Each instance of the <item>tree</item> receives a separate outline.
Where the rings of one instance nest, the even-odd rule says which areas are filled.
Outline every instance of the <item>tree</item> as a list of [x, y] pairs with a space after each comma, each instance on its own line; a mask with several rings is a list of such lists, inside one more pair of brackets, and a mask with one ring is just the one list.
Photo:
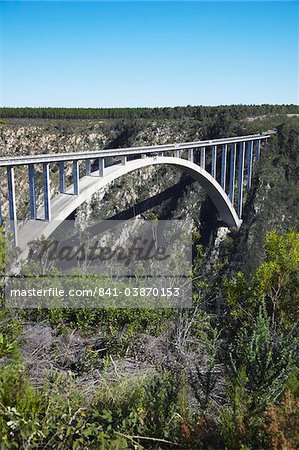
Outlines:
[[260, 264], [253, 277], [254, 290], [254, 294], [257, 298], [264, 297], [271, 317], [272, 328], [277, 329], [291, 328], [298, 322], [299, 316], [299, 233], [292, 231], [281, 236], [272, 230], [266, 234], [265, 242], [266, 260]]
[[230, 360], [227, 366], [227, 386], [228, 402], [220, 411], [220, 418], [222, 433], [226, 447], [231, 449], [244, 448], [265, 448], [263, 424], [266, 416], [267, 407], [278, 402], [288, 387], [288, 382], [297, 371], [296, 364], [296, 357], [298, 349], [298, 339], [291, 334], [287, 335], [278, 335], [272, 330], [269, 317], [263, 301], [259, 308], [259, 312], [251, 329], [240, 330], [233, 344], [230, 348]]
[[266, 258], [254, 272], [248, 281], [242, 272], [237, 273], [233, 280], [226, 279], [224, 283], [226, 291], [226, 301], [229, 324], [233, 334], [241, 327], [250, 328], [259, 309], [260, 304], [264, 300], [268, 314], [271, 318], [271, 326], [274, 331], [280, 332], [284, 332], [293, 328], [298, 323], [299, 303], [299, 233], [293, 231], [283, 234], [279, 234], [273, 230], [266, 234], [264, 246]]
[[235, 347], [231, 346], [230, 361], [230, 368], [232, 375], [232, 379], [237, 380], [239, 372], [243, 369], [246, 376], [245, 385], [251, 412], [258, 411], [268, 403], [275, 401], [285, 389], [285, 384], [290, 376], [296, 369], [296, 355], [298, 347], [298, 340], [292, 333], [285, 335], [277, 335], [271, 327], [270, 320], [263, 302], [259, 308], [259, 312], [253, 326], [252, 330], [241, 331], [237, 337]]

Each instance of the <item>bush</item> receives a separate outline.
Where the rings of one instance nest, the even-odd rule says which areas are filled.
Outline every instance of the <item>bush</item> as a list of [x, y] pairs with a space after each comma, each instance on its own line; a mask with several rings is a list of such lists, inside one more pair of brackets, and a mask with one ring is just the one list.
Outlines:
[[267, 439], [268, 448], [272, 450], [292, 450], [299, 447], [299, 402], [290, 392], [286, 392], [282, 400], [278, 405], [272, 404], [266, 407], [264, 428]]

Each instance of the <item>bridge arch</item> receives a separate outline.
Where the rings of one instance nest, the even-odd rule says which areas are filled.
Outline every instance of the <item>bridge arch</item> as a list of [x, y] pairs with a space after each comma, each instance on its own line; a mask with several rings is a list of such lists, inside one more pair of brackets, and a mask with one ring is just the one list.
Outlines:
[[47, 238], [52, 234], [62, 221], [66, 220], [77, 208], [92, 197], [92, 195], [118, 178], [134, 171], [140, 169], [153, 165], [168, 165], [176, 167], [186, 172], [196, 180], [201, 185], [216, 207], [220, 216], [228, 227], [239, 227], [242, 221], [239, 218], [227, 194], [216, 180], [204, 169], [191, 161], [176, 157], [154, 156], [129, 161], [124, 164], [115, 165], [105, 169], [105, 176], [99, 178], [98, 171], [94, 172], [89, 176], [80, 177], [80, 193], [74, 196], [72, 185], [65, 193], [56, 195], [51, 201], [52, 218], [50, 222], [30, 220], [21, 225], [18, 232], [19, 240], [18, 246], [21, 250], [21, 257], [26, 257], [28, 253], [28, 243], [42, 236]]

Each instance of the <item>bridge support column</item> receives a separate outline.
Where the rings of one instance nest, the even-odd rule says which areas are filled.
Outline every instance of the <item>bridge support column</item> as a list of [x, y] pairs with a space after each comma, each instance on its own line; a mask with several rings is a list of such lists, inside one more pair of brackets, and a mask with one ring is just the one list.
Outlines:
[[226, 175], [227, 157], [227, 146], [226, 144], [222, 146], [222, 151], [221, 170], [221, 185], [225, 192], [226, 186]]
[[126, 165], [127, 161], [127, 156], [121, 156], [121, 163], [122, 165]]
[[30, 213], [31, 219], [36, 220], [37, 216], [36, 207], [36, 199], [35, 180], [35, 171], [33, 163], [28, 165], [29, 185], [30, 207]]
[[229, 198], [232, 204], [234, 204], [234, 198], [235, 180], [236, 160], [236, 144], [231, 144], [230, 147], [230, 166], [229, 185]]
[[85, 160], [85, 172], [86, 176], [90, 176], [91, 174], [91, 160]]
[[8, 190], [9, 198], [9, 214], [11, 231], [13, 236], [13, 242], [16, 247], [18, 245], [17, 226], [16, 204], [15, 194], [14, 167], [9, 166], [7, 169]]
[[251, 188], [252, 180], [252, 164], [253, 160], [252, 153], [253, 143], [251, 140], [247, 145], [247, 163], [248, 169], [247, 186], [249, 190]]
[[189, 148], [188, 151], [188, 159], [190, 162], [194, 162], [194, 153], [193, 149]]
[[200, 168], [201, 166], [204, 170], [205, 169], [206, 161], [206, 148], [204, 147], [200, 149]]
[[44, 217], [45, 221], [50, 221], [51, 219], [50, 197], [50, 190], [49, 169], [49, 164], [44, 162], [43, 167], [43, 179], [44, 199]]
[[261, 142], [259, 139], [256, 144], [256, 161], [258, 162], [260, 159], [260, 152]]
[[146, 154], [141, 154], [141, 159], [144, 159], [148, 156]]
[[79, 164], [77, 160], [74, 160], [73, 163], [73, 191], [74, 195], [79, 195]]
[[65, 193], [65, 176], [64, 163], [65, 162], [61, 161], [59, 163], [59, 192], [61, 193]]
[[175, 150], [174, 155], [174, 157], [179, 158], [181, 157], [181, 151], [179, 150]]
[[212, 149], [212, 159], [211, 170], [211, 174], [214, 179], [216, 179], [216, 173], [217, 155], [217, 146], [213, 146]]
[[241, 144], [240, 142], [239, 153], [239, 166], [238, 187], [238, 215], [240, 219], [242, 215], [243, 199], [243, 191], [244, 171], [245, 150], [245, 144], [243, 141]]
[[104, 177], [105, 162], [104, 158], [100, 158], [98, 159], [99, 169], [99, 177]]

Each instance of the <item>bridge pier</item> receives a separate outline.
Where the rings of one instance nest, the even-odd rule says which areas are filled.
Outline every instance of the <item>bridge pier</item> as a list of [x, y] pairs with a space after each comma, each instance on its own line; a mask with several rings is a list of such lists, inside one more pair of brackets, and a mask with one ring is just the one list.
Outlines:
[[121, 163], [122, 165], [126, 165], [127, 161], [127, 156], [122, 156], [121, 159]]
[[189, 148], [188, 151], [188, 159], [190, 162], [194, 162], [194, 152], [193, 148]]
[[99, 172], [99, 177], [104, 177], [105, 162], [104, 158], [99, 158], [98, 160], [99, 170], [98, 168]]
[[245, 144], [243, 141], [241, 144], [240, 142], [239, 153], [239, 166], [238, 187], [238, 216], [240, 219], [242, 215], [243, 199], [243, 191], [244, 171], [245, 151]]
[[65, 176], [64, 163], [65, 162], [61, 161], [59, 163], [59, 192], [61, 193], [65, 193], [66, 188], [65, 183]]
[[227, 155], [227, 144], [226, 144], [222, 146], [222, 150], [221, 169], [221, 186], [225, 192], [226, 184], [226, 173]]
[[45, 221], [50, 221], [51, 219], [50, 197], [50, 190], [49, 169], [49, 164], [47, 163], [43, 163], [43, 180], [44, 200], [44, 217]]
[[230, 147], [230, 165], [229, 184], [229, 198], [233, 206], [234, 202], [234, 198], [235, 180], [236, 160], [236, 144], [231, 144]]
[[10, 226], [13, 237], [13, 242], [15, 246], [18, 246], [17, 225], [16, 205], [15, 190], [14, 171], [14, 167], [10, 166], [7, 169], [8, 190], [9, 198], [9, 212]]
[[200, 168], [201, 166], [204, 170], [206, 166], [206, 149], [204, 146], [202, 149], [201, 147], [200, 154]]
[[79, 195], [79, 164], [78, 160], [74, 160], [73, 163], [73, 191], [74, 195]]
[[179, 158], [181, 157], [181, 151], [179, 150], [175, 150], [174, 155], [174, 157]]
[[36, 203], [36, 198], [35, 179], [35, 171], [33, 163], [28, 165], [29, 186], [30, 208], [30, 216], [33, 221], [37, 218]]
[[217, 155], [217, 147], [216, 145], [212, 147], [212, 156], [211, 173], [212, 177], [216, 179], [216, 173]]
[[91, 174], [91, 160], [85, 160], [85, 172], [86, 176], [90, 176]]
[[253, 142], [251, 140], [247, 145], [247, 163], [248, 169], [247, 186], [249, 190], [251, 188], [252, 180], [252, 164], [253, 160], [252, 153]]

